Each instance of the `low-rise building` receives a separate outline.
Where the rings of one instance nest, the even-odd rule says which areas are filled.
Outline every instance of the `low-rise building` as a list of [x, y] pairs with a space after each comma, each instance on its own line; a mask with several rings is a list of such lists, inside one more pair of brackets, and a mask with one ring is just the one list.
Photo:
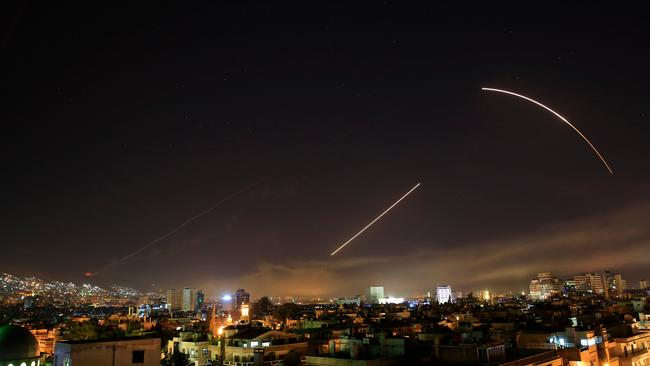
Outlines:
[[619, 365], [624, 366], [641, 366], [650, 365], [650, 332], [646, 331], [640, 330], [634, 326], [626, 325], [621, 327], [611, 330], [611, 335], [608, 340], [615, 345], [613, 347], [613, 353], [619, 358]]
[[[211, 362], [215, 363], [221, 358], [222, 348], [224, 353], [224, 365], [251, 366], [257, 361], [267, 364], [273, 364], [291, 355], [303, 356], [309, 351], [308, 342], [299, 339], [298, 335], [269, 329], [264, 327], [242, 326], [231, 326], [223, 329], [223, 338], [219, 337], [215, 338], [197, 333], [183, 333], [178, 337], [174, 337], [168, 344], [168, 353], [182, 352], [188, 355], [191, 361], [201, 365]], [[221, 341], [225, 342], [222, 347]]]
[[128, 338], [101, 340], [57, 341], [54, 352], [53, 366], [86, 365], [100, 366], [129, 365], [156, 366], [160, 365], [161, 356], [160, 348], [161, 344], [161, 338]]
[[48, 354], [50, 355], [54, 353], [55, 335], [54, 330], [50, 329], [32, 329], [31, 332], [35, 337], [39, 343], [39, 347], [41, 354]]
[[380, 335], [376, 337], [342, 337], [329, 340], [328, 344], [323, 347], [323, 353], [304, 357], [303, 365], [312, 366], [334, 366], [338, 365], [353, 366], [382, 366], [403, 365], [405, 352], [405, 339], [401, 337], [397, 338], [387, 337]]
[[615, 365], [617, 361], [610, 353], [609, 343], [601, 336], [597, 335], [595, 331], [591, 330], [579, 330], [572, 327], [568, 327], [562, 332], [520, 332], [517, 337], [517, 348], [522, 349], [544, 349], [557, 350], [558, 354], [571, 366], [586, 365]]

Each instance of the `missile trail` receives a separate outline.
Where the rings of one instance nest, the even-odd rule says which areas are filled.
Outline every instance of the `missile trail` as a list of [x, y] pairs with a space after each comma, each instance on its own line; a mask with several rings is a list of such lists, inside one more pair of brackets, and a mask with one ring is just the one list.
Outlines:
[[209, 214], [222, 205], [238, 196], [266, 183], [290, 168], [313, 157], [326, 148], [346, 138], [352, 134], [355, 130], [350, 130], [318, 146], [316, 146], [297, 157], [289, 161], [255, 181], [231, 193], [207, 208], [188, 218], [181, 223], [157, 238], [152, 240], [126, 255], [106, 265], [97, 271], [83, 273], [87, 277], [92, 277], [119, 265], [140, 254], [149, 248], [163, 241], [189, 226], [195, 221]]
[[421, 183], [418, 183], [394, 203], [378, 216], [362, 229], [358, 232], [351, 238], [344, 243], [334, 251], [332, 252], [330, 256], [334, 255], [357, 237], [360, 235], [394, 207], [411, 193], [419, 187]]
[[241, 194], [252, 189], [252, 188], [265, 182], [269, 178], [268, 176], [254, 183], [240, 189], [221, 199], [210, 207], [187, 219], [179, 225], [161, 236], [151, 241], [127, 255], [118, 259], [118, 260], [107, 265], [99, 271], [95, 272], [86, 272], [85, 276], [89, 277], [94, 276], [102, 272], [118, 265], [141, 253], [147, 249], [164, 240], [185, 228], [194, 221], [210, 213], [223, 204]]
[[543, 108], [552, 113], [559, 118], [568, 125], [576, 132], [581, 136], [584, 141], [588, 144], [605, 166], [608, 171], [613, 175], [613, 171], [605, 159], [592, 143], [591, 143], [587, 137], [564, 117], [550, 108], [537, 101], [525, 96], [510, 91], [499, 89], [482, 87], [482, 91], [488, 91], [497, 92], [507, 94], [518, 97], [533, 103]]

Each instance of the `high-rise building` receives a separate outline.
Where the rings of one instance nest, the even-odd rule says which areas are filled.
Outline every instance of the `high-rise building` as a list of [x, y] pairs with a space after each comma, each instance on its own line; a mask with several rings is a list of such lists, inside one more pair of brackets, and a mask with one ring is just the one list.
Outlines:
[[187, 288], [187, 287], [183, 289], [182, 298], [182, 310], [185, 311], [194, 311], [196, 302], [195, 297], [195, 290], [192, 288]]
[[491, 294], [489, 289], [484, 289], [486, 290], [479, 291], [480, 297], [481, 300], [487, 302], [492, 302], [492, 299]]
[[241, 312], [241, 319], [244, 320], [249, 320], [249, 304], [247, 303], [243, 303], [240, 310]]
[[181, 291], [177, 289], [172, 288], [167, 291], [166, 301], [168, 309], [172, 311], [174, 311], [181, 310], [182, 296]]
[[609, 271], [605, 271], [603, 274], [603, 281], [606, 286], [606, 296], [614, 297], [621, 296], [627, 289], [627, 285], [626, 281], [622, 279], [621, 273], [613, 273]]
[[613, 273], [610, 271], [605, 271], [603, 274], [603, 281], [606, 286], [605, 291], [606, 296], [615, 297], [620, 296], [624, 293], [627, 288], [627, 284], [625, 280], [623, 280], [620, 273]]
[[575, 275], [574, 277], [575, 287], [576, 291], [581, 292], [593, 292], [592, 283], [592, 274], [589, 274], [585, 273], [583, 274]]
[[384, 298], [384, 287], [382, 286], [370, 286], [366, 291], [366, 302], [370, 303], [371, 304], [378, 304], [380, 300]]
[[627, 290], [627, 281], [622, 278], [620, 274], [619, 274], [616, 280], [616, 287], [618, 287], [618, 294], [621, 295]]
[[202, 290], [198, 290], [198, 291], [196, 294], [196, 303], [195, 310], [198, 311], [199, 311], [203, 309], [203, 305], [205, 301], [205, 296]]
[[249, 304], [250, 302], [250, 294], [247, 292], [242, 288], [241, 288], [236, 291], [235, 297], [235, 301], [234, 305], [236, 311], [241, 311], [241, 308], [243, 304]]
[[537, 278], [530, 280], [529, 292], [530, 298], [534, 300], [544, 300], [562, 291], [563, 283], [556, 277], [552, 276], [552, 272], [543, 272], [538, 274]]
[[565, 292], [569, 292], [576, 291], [576, 281], [573, 279], [569, 279], [564, 281], [564, 290]]
[[648, 288], [647, 283], [648, 282], [644, 279], [643, 279], [639, 281], [639, 288], [642, 289], [646, 289]]
[[603, 278], [600, 274], [596, 273], [585, 273], [574, 276], [575, 286], [575, 290], [579, 292], [590, 292], [596, 294], [602, 295], [606, 295], [606, 287]]
[[437, 302], [440, 303], [449, 303], [453, 302], [452, 290], [450, 285], [438, 285], [437, 288]]

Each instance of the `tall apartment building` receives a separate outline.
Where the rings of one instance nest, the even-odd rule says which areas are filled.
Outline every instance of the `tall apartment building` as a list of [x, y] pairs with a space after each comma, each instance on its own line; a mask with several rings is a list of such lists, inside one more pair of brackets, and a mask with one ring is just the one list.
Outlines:
[[167, 291], [166, 301], [168, 309], [172, 311], [176, 311], [181, 310], [182, 304], [182, 294], [180, 290], [172, 288]]
[[597, 273], [585, 273], [574, 276], [575, 286], [576, 291], [581, 292], [590, 292], [596, 294], [602, 295], [606, 295], [606, 288], [605, 283], [601, 275]]
[[243, 304], [249, 304], [250, 302], [250, 294], [247, 292], [242, 288], [241, 288], [236, 291], [235, 296], [235, 301], [234, 305], [237, 312], [240, 312]]
[[384, 287], [382, 286], [370, 286], [366, 291], [366, 301], [371, 304], [378, 304], [380, 300], [384, 298]]
[[538, 276], [530, 281], [529, 291], [530, 293], [530, 298], [534, 300], [544, 300], [552, 296], [561, 292], [563, 287], [563, 283], [559, 278], [553, 276], [551, 272], [540, 272]]
[[451, 286], [449, 285], [438, 285], [437, 288], [437, 302], [440, 303], [449, 303], [453, 302], [453, 298]]
[[627, 289], [627, 285], [626, 281], [622, 279], [621, 273], [613, 273], [609, 271], [604, 271], [603, 276], [604, 282], [606, 285], [607, 296], [614, 297], [621, 296]]
[[185, 311], [195, 311], [196, 304], [195, 289], [187, 287], [183, 289], [182, 298], [182, 310]]

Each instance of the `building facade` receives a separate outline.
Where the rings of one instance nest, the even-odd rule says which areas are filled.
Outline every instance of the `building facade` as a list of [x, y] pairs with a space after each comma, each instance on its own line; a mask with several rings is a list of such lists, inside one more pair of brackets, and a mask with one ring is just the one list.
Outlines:
[[237, 312], [240, 312], [243, 304], [249, 304], [250, 302], [250, 294], [247, 292], [242, 288], [241, 288], [236, 291], [235, 296], [235, 301], [234, 305]]
[[562, 291], [564, 284], [558, 278], [553, 276], [551, 272], [540, 272], [538, 276], [530, 281], [529, 291], [529, 295], [532, 300], [545, 300], [556, 294], [558, 294]]
[[380, 300], [384, 298], [384, 287], [382, 286], [370, 286], [366, 291], [366, 302], [370, 303], [371, 304], [378, 304]]
[[195, 290], [192, 288], [187, 288], [187, 287], [183, 289], [182, 296], [182, 303], [181, 310], [186, 311], [195, 311], [196, 303], [195, 294]]
[[441, 304], [444, 303], [449, 303], [453, 302], [453, 298], [451, 286], [449, 285], [439, 285], [438, 284], [436, 293], [437, 295], [437, 302]]
[[105, 340], [59, 341], [56, 343], [53, 362], [53, 366], [93, 365], [94, 366], [134, 365], [143, 366], [156, 366], [160, 365], [161, 357], [160, 349], [161, 345], [161, 338], [124, 338], [126, 339]]
[[176, 311], [181, 310], [182, 304], [182, 294], [180, 290], [178, 289], [173, 288], [168, 290], [166, 296], [166, 300], [167, 308], [171, 311]]
[[585, 273], [574, 276], [575, 286], [575, 290], [578, 292], [588, 292], [601, 295], [606, 295], [606, 288], [605, 284], [601, 275], [597, 273]]

